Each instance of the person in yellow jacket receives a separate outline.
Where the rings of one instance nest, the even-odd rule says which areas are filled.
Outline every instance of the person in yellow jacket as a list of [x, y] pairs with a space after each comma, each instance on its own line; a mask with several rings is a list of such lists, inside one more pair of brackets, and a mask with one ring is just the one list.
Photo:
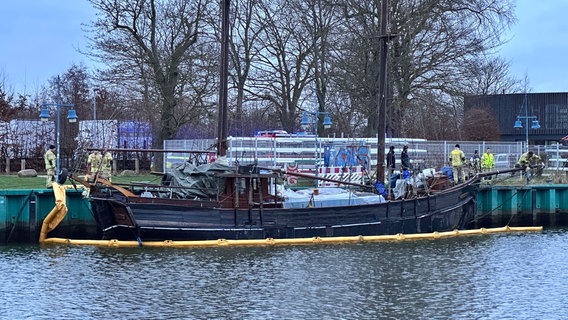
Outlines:
[[[531, 151], [528, 151], [521, 155], [515, 167], [523, 169], [523, 173], [526, 178], [527, 183], [530, 182], [531, 175], [531, 169], [535, 168], [539, 168], [542, 164], [542, 159]], [[523, 180], [523, 175], [521, 175], [520, 179]]]
[[451, 151], [450, 156], [450, 160], [452, 167], [453, 179], [456, 184], [463, 181], [463, 166], [465, 162], [465, 154], [460, 148], [459, 144], [456, 144], [454, 150]]
[[485, 153], [482, 155], [481, 162], [482, 171], [485, 172], [491, 171], [494, 169], [495, 165], [494, 160], [494, 156], [491, 151], [491, 148], [487, 148]]
[[88, 175], [89, 173], [91, 179], [95, 178], [96, 174], [102, 171], [101, 162], [102, 164], [102, 156], [100, 151], [96, 150], [95, 151], [94, 151], [88, 156], [87, 163]]
[[110, 152], [106, 151], [103, 157], [102, 158], [102, 178], [111, 181], [112, 167], [113, 158]]
[[55, 151], [55, 147], [54, 145], [50, 145], [48, 150], [45, 152], [44, 157], [45, 167], [47, 174], [46, 184], [46, 188], [52, 188], [52, 184], [54, 180], [56, 168], [56, 160], [57, 162], [56, 156], [54, 152]]

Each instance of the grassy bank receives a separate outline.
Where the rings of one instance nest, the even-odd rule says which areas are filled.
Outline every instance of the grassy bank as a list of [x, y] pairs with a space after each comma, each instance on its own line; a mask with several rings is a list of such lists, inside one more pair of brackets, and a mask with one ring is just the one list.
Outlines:
[[[35, 177], [19, 177], [16, 175], [0, 174], [0, 189], [44, 189], [45, 187], [46, 179], [44, 175], [42, 175]], [[148, 173], [142, 173], [138, 175], [118, 176], [113, 176], [112, 181], [116, 183], [121, 183], [140, 182], [142, 181], [154, 183], [159, 183], [162, 176], [152, 175]], [[70, 184], [69, 180], [65, 184]]]
[[[41, 175], [37, 177], [19, 177], [15, 175], [0, 174], [0, 189], [41, 189], [45, 188], [45, 176]], [[152, 175], [147, 172], [144, 172], [138, 175], [114, 176], [112, 177], [112, 181], [116, 183], [147, 182], [159, 184], [162, 176], [156, 175]], [[530, 184], [546, 184], [550, 183], [555, 184], [564, 184], [568, 183], [568, 176], [563, 172], [559, 172], [557, 173], [550, 173], [544, 176], [538, 177], [533, 177]], [[519, 179], [519, 175], [517, 174], [513, 177], [509, 174], [502, 174], [489, 181], [484, 182], [496, 185], [508, 185], [510, 186], [525, 185], [526, 183], [524, 179]], [[304, 187], [311, 186], [313, 182], [310, 180], [309, 182], [305, 181], [299, 181], [300, 185]], [[68, 180], [65, 184], [71, 184]]]

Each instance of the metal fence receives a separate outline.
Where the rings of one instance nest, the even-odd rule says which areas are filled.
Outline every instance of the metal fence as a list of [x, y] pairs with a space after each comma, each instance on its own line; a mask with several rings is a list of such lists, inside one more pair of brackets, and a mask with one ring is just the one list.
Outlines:
[[[231, 163], [249, 164], [255, 162], [263, 166], [278, 166], [283, 167], [288, 163], [294, 162], [300, 165], [300, 169], [314, 169], [317, 158], [319, 167], [324, 164], [323, 158], [326, 148], [335, 145], [368, 146], [371, 167], [376, 167], [377, 139], [373, 138], [354, 139], [350, 138], [317, 138], [317, 144], [314, 136], [292, 137], [283, 138], [247, 137], [229, 137], [228, 142], [227, 160]], [[422, 139], [400, 139], [386, 139], [385, 154], [391, 145], [395, 147], [397, 162], [401, 161], [400, 156], [403, 146], [408, 146], [410, 159], [418, 169], [434, 168], [438, 170], [445, 166], [449, 165], [449, 155], [457, 143], [469, 159], [477, 149], [480, 155], [490, 146], [497, 161], [505, 161], [501, 168], [512, 168], [526, 148], [523, 142], [514, 142], [486, 141], [482, 142], [466, 141], [429, 141]], [[164, 152], [164, 172], [168, 172], [174, 164], [181, 163], [187, 161], [210, 162], [215, 155], [215, 139], [195, 139], [191, 140], [164, 140], [164, 149], [176, 152]], [[551, 171], [568, 172], [568, 147], [557, 143], [551, 145], [531, 146], [531, 150], [542, 157], [546, 165], [546, 170]], [[33, 168], [37, 170], [43, 170], [42, 159], [2, 158], [0, 164], [0, 171], [12, 172], [27, 168]], [[133, 156], [139, 160], [148, 160], [140, 163], [140, 168], [144, 170], [150, 168], [150, 161], [145, 157], [139, 158], [139, 152]], [[115, 156], [119, 169], [130, 169], [131, 165], [120, 165], [123, 158], [119, 152]], [[191, 154], [192, 150], [209, 150], [210, 153]], [[187, 153], [177, 152], [179, 150], [187, 150]], [[73, 166], [68, 161], [66, 167]], [[133, 164], [135, 159], [128, 159]]]
[[[283, 166], [288, 163], [293, 162], [304, 164], [306, 169], [314, 166], [316, 159], [320, 160], [326, 147], [336, 144], [366, 145], [370, 148], [370, 159], [376, 159], [377, 147], [378, 142], [377, 138], [329, 138], [310, 136], [301, 137], [291, 135], [287, 137], [229, 137], [228, 144], [227, 158], [229, 162], [251, 163], [255, 161], [260, 165]], [[501, 168], [512, 168], [526, 149], [524, 142], [477, 141], [429, 141], [422, 139], [414, 139], [395, 138], [386, 140], [385, 154], [391, 145], [395, 147], [398, 161], [403, 147], [408, 145], [408, 152], [412, 162], [421, 168], [434, 168], [438, 169], [449, 164], [449, 155], [457, 143], [468, 159], [473, 155], [476, 149], [481, 156], [489, 147], [497, 160], [503, 163]], [[530, 146], [530, 149], [543, 158], [548, 170], [568, 171], [568, 147], [557, 143], [551, 145]], [[215, 139], [198, 139], [196, 140], [169, 140], [164, 142], [164, 150], [210, 150], [214, 154]], [[164, 171], [168, 170], [172, 164], [189, 160], [190, 154], [170, 153], [164, 153]], [[376, 160], [371, 160], [371, 166], [376, 166]]]
[[[289, 162], [314, 163], [316, 159], [320, 159], [326, 147], [339, 144], [365, 145], [370, 148], [370, 159], [376, 159], [377, 147], [378, 142], [376, 138], [335, 138], [290, 136], [270, 138], [260, 137], [229, 137], [227, 156], [230, 163], [238, 162], [243, 163], [251, 163], [255, 161], [261, 165], [282, 166]], [[523, 142], [496, 142], [448, 141], [429, 141], [422, 139], [397, 139], [386, 139], [385, 154], [390, 146], [394, 146], [398, 159], [403, 147], [408, 145], [408, 152], [412, 162], [423, 168], [439, 168], [448, 164], [449, 154], [458, 143], [468, 159], [477, 149], [480, 155], [489, 147], [494, 155], [505, 155], [512, 167], [524, 150]], [[169, 140], [164, 142], [164, 150], [211, 150], [215, 152], [211, 147], [215, 144], [215, 139], [206, 139], [202, 140]], [[190, 154], [176, 153], [164, 153], [165, 170], [169, 169], [172, 164], [185, 161], [189, 158]], [[550, 147], [536, 146], [534, 151], [538, 153], [553, 151]], [[371, 165], [376, 167], [376, 160], [371, 160]]]

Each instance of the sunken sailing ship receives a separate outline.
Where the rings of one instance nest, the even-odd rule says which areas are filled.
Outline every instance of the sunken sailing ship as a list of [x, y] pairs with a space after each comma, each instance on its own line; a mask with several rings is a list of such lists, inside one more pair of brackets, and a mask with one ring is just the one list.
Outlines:
[[[275, 185], [282, 177], [283, 172], [277, 169], [263, 168], [253, 165], [231, 165], [222, 162], [227, 150], [227, 67], [228, 7], [224, 6], [223, 13], [219, 99], [217, 162], [196, 166], [187, 163], [176, 169], [174, 175], [165, 175], [160, 186], [143, 186], [138, 190], [116, 185], [97, 177], [93, 184], [72, 175], [72, 178], [90, 186], [90, 204], [97, 224], [106, 239], [149, 241], [154, 240], [194, 240], [292, 238], [382, 235], [440, 232], [466, 228], [474, 218], [479, 177], [475, 176], [464, 183], [441, 190], [424, 183], [422, 188], [412, 193], [412, 197], [386, 201], [382, 196], [370, 192], [338, 191], [334, 188], [335, 194], [313, 192], [306, 200], [294, 193], [280, 193]], [[380, 70], [382, 75], [379, 86], [379, 117], [384, 119], [386, 106], [385, 92], [386, 56], [386, 6], [383, 0], [383, 5]], [[377, 172], [377, 181], [384, 181], [384, 121], [379, 121]]]
[[387, 201], [380, 195], [369, 192], [345, 190], [341, 188], [325, 188], [304, 191], [311, 193], [307, 197], [293, 191], [276, 192], [275, 181], [281, 180], [283, 172], [276, 170], [264, 170], [253, 165], [245, 166], [232, 166], [218, 162], [196, 166], [188, 163], [177, 168], [172, 174], [165, 175], [161, 185], [152, 186], [146, 185], [138, 190], [115, 185], [99, 178], [96, 183], [91, 184], [90, 203], [97, 224], [102, 230], [104, 239], [135, 240], [141, 241], [160, 240], [199, 240], [288, 238], [355, 236], [425, 233], [467, 228], [469, 223], [474, 220], [478, 182], [475, 177], [461, 184], [437, 191], [425, 189], [411, 198]]

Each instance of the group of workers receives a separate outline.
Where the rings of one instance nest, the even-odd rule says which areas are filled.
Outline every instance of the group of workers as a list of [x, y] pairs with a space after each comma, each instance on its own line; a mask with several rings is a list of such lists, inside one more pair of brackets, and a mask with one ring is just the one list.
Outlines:
[[[474, 173], [489, 172], [495, 170], [495, 159], [490, 147], [480, 156], [478, 150], [475, 150], [473, 156], [466, 163], [466, 157], [464, 152], [460, 149], [460, 145], [456, 144], [454, 148], [450, 153], [449, 162], [451, 162], [453, 178], [455, 184], [465, 181], [464, 168], [468, 164]], [[521, 168], [525, 177], [530, 181], [530, 173], [531, 169], [541, 166], [542, 159], [531, 150], [522, 154], [515, 166], [517, 168]], [[390, 146], [389, 151], [386, 156], [387, 166], [389, 178], [394, 174], [396, 158], [394, 146]], [[401, 167], [403, 173], [411, 168], [410, 158], [408, 154], [408, 146], [404, 146], [400, 155]], [[520, 176], [522, 180], [523, 175]]]
[[[110, 181], [111, 179], [113, 157], [111, 153], [107, 151], [104, 152], [104, 156], [99, 150], [95, 150], [88, 155], [87, 162], [88, 179], [93, 179], [98, 176], [99, 177]], [[56, 166], [57, 158], [54, 145], [50, 145], [44, 156], [45, 169], [47, 174], [46, 183], [46, 188], [52, 188], [52, 184], [55, 180]]]
[[[389, 178], [393, 175], [396, 166], [396, 162], [395, 147], [390, 145], [389, 150], [389, 151], [386, 156], [387, 166]], [[412, 168], [411, 165], [410, 158], [408, 154], [408, 146], [405, 145], [400, 155], [401, 166], [402, 172], [407, 171]]]
[[[456, 144], [454, 148], [450, 153], [449, 162], [451, 162], [453, 179], [455, 184], [461, 183], [465, 180], [464, 169], [465, 164], [469, 164], [474, 173], [487, 172], [493, 171], [495, 167], [495, 159], [490, 147], [489, 146], [480, 158], [478, 151], [475, 149], [473, 156], [469, 159], [469, 163], [467, 163], [465, 153], [460, 149], [460, 145]], [[528, 151], [521, 155], [515, 167], [523, 169], [523, 172], [528, 182], [530, 179], [530, 170], [541, 163], [542, 159], [531, 151]], [[395, 157], [394, 146], [390, 146], [389, 152], [388, 152], [386, 157], [387, 163], [387, 167], [389, 174], [389, 178], [393, 174], [395, 167]], [[408, 147], [404, 146], [400, 156], [401, 164], [401, 168], [404, 174], [406, 170], [411, 169], [410, 159], [408, 155]]]
[[402, 150], [400, 154], [401, 174], [395, 174], [396, 162], [395, 147], [390, 145], [389, 150], [386, 156], [387, 165], [389, 182], [388, 195], [389, 199], [392, 195], [395, 198], [404, 197], [407, 192], [409, 192], [406, 187], [408, 180], [411, 176], [410, 171], [412, 168], [412, 166], [408, 152], [408, 146], [404, 145]]
[[[484, 154], [480, 158], [478, 151], [479, 150], [475, 150], [473, 155], [470, 159], [469, 164], [473, 170], [474, 173], [487, 172], [491, 171], [495, 168], [494, 157], [491, 151], [491, 148], [487, 148]], [[464, 179], [464, 167], [466, 163], [466, 158], [464, 152], [460, 149], [460, 145], [456, 144], [453, 151], [451, 151], [449, 160], [452, 166], [452, 171], [453, 175], [454, 183], [461, 183]]]
[[[493, 154], [491, 152], [491, 148], [487, 148], [486, 152], [480, 157], [477, 150], [474, 151], [474, 155], [470, 159], [469, 164], [475, 173], [493, 171], [495, 167], [494, 158]], [[462, 182], [464, 178], [464, 166], [466, 163], [465, 153], [460, 149], [460, 145], [456, 144], [453, 151], [451, 151], [449, 160], [452, 166], [453, 179], [455, 184]], [[527, 151], [521, 155], [515, 167], [522, 169], [523, 173], [527, 180], [527, 182], [530, 181], [530, 171], [535, 167], [542, 167], [542, 159], [532, 151]], [[521, 175], [522, 180], [523, 175]]]
[[106, 151], [103, 155], [99, 150], [95, 150], [88, 156], [87, 161], [87, 170], [89, 174], [91, 179], [93, 179], [97, 176], [103, 179], [111, 181], [112, 165], [113, 158], [110, 152]]

